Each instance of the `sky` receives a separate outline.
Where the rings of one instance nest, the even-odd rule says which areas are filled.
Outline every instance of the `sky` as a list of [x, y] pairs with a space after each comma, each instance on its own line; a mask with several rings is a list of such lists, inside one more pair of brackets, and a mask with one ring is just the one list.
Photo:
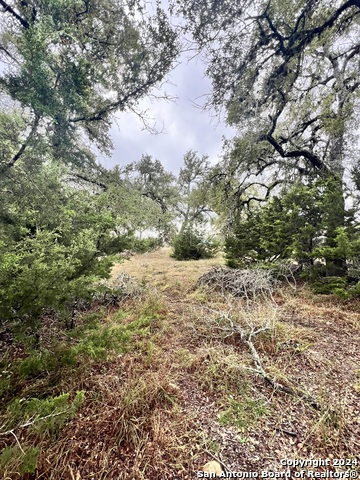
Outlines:
[[232, 128], [226, 126], [224, 120], [218, 117], [214, 118], [214, 114], [195, 105], [204, 105], [206, 100], [205, 95], [211, 92], [211, 82], [204, 74], [205, 66], [198, 57], [187, 60], [188, 53], [183, 53], [178, 64], [168, 76], [168, 84], [164, 86], [168, 94], [178, 99], [172, 101], [145, 99], [138, 105], [142, 109], [148, 111], [148, 115], [152, 120], [151, 125], [155, 122], [157, 130], [163, 132], [155, 135], [144, 129], [144, 125], [136, 114], [129, 112], [119, 113], [111, 129], [111, 135], [115, 147], [111, 158], [99, 155], [99, 160], [105, 167], [110, 168], [116, 165], [124, 165], [139, 160], [143, 154], [148, 154], [161, 161], [167, 171], [171, 171], [176, 174], [181, 166], [184, 154], [190, 149], [197, 151], [200, 156], [208, 155], [211, 163], [215, 164], [221, 153], [223, 141], [222, 137], [232, 138], [235, 132]]

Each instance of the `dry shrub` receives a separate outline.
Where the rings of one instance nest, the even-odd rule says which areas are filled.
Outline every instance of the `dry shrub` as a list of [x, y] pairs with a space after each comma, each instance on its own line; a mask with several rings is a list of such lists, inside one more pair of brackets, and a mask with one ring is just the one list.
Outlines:
[[117, 288], [121, 289], [124, 293], [124, 294], [131, 295], [136, 295], [141, 293], [143, 289], [139, 284], [135, 278], [125, 273], [121, 273], [113, 279], [112, 284]]
[[270, 270], [256, 269], [232, 269], [224, 267], [217, 268], [214, 268], [202, 275], [198, 281], [198, 285], [202, 285], [212, 290], [216, 291], [227, 292], [236, 297], [245, 297], [249, 298], [258, 295], [266, 295], [270, 294], [274, 291], [277, 284], [277, 281]]
[[213, 308], [206, 306], [197, 307], [197, 318], [193, 325], [194, 332], [193, 336], [204, 340], [207, 344], [209, 341], [217, 341], [221, 343], [231, 343], [238, 346], [243, 344], [243, 339], [249, 336], [253, 337], [264, 331], [269, 331], [273, 330], [277, 317], [278, 311], [277, 306], [271, 296], [251, 299], [235, 298], [228, 294], [222, 295], [222, 303], [217, 303]]

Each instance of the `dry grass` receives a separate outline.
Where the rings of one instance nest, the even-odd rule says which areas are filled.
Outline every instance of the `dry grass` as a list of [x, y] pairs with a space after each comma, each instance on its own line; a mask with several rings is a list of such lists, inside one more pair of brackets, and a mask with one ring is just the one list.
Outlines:
[[171, 257], [171, 248], [163, 248], [157, 251], [142, 255], [137, 255], [115, 266], [113, 270], [113, 276], [116, 277], [121, 271], [135, 277], [142, 282], [146, 283], [151, 282], [151, 285], [157, 287], [163, 291], [171, 289], [176, 292], [182, 293], [187, 291], [194, 287], [198, 279], [201, 275], [212, 267], [223, 265], [224, 261], [221, 256], [211, 259], [206, 259], [194, 261], [178, 261]]
[[[36, 472], [27, 476], [18, 472], [20, 466], [0, 467], [5, 479], [91, 480], [114, 479], [144, 480], [185, 479], [196, 478], [196, 472], [211, 458], [207, 452], [212, 452], [234, 471], [281, 470], [280, 459], [337, 458], [355, 458], [359, 451], [360, 426], [359, 415], [360, 315], [357, 303], [344, 304], [329, 297], [314, 296], [304, 287], [297, 290], [278, 290], [271, 300], [255, 301], [250, 308], [241, 298], [230, 300], [226, 296], [197, 286], [197, 279], [209, 269], [224, 264], [222, 259], [179, 262], [169, 256], [169, 248], [145, 255], [138, 255], [114, 267], [114, 278], [123, 272], [136, 278], [144, 288], [138, 296], [128, 299], [121, 305], [122, 315], [113, 308], [105, 312], [106, 325], [130, 324], [138, 319], [149, 319], [145, 334], [135, 335], [131, 350], [121, 353], [115, 351], [103, 360], [98, 359], [78, 365], [64, 377], [56, 376], [56, 384], [52, 385], [53, 393], [86, 391], [85, 402], [74, 419], [63, 427], [58, 438], [50, 438], [25, 429], [19, 432], [19, 440], [23, 448], [37, 446], [41, 451]], [[222, 329], [230, 317], [244, 329], [261, 328], [271, 316], [270, 328], [254, 336], [254, 343], [265, 370], [283, 384], [311, 393], [322, 407], [317, 412], [301, 396], [289, 395], [275, 389], [254, 372], [253, 357], [239, 335], [226, 335]], [[2, 438], [4, 444], [16, 446], [15, 438]]]

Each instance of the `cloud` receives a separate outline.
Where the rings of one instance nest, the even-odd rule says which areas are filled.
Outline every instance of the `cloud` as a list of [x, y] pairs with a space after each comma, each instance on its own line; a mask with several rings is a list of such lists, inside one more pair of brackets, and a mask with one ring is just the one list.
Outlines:
[[111, 158], [100, 157], [100, 162], [107, 167], [126, 164], [140, 159], [143, 154], [149, 154], [161, 161], [166, 169], [176, 173], [181, 166], [183, 157], [186, 151], [190, 149], [197, 151], [201, 155], [208, 155], [212, 163], [216, 162], [221, 152], [223, 136], [232, 137], [235, 131], [225, 125], [224, 121], [214, 120], [209, 112], [194, 105], [204, 104], [206, 100], [205, 95], [209, 94], [211, 87], [209, 80], [204, 76], [205, 65], [199, 60], [195, 59], [187, 61], [184, 54], [178, 65], [168, 76], [169, 83], [165, 85], [165, 90], [172, 96], [176, 96], [178, 100], [169, 102], [165, 100], [145, 99], [139, 104], [139, 109], [146, 110], [156, 126], [162, 133], [155, 135], [146, 130], [140, 118], [133, 113], [127, 112], [119, 114], [111, 129], [111, 133], [115, 148]]

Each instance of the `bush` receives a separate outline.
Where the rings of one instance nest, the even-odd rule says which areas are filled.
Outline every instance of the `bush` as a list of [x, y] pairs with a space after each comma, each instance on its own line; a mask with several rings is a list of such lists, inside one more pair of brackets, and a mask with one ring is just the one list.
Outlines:
[[0, 315], [4, 323], [25, 330], [29, 337], [33, 337], [33, 346], [36, 347], [38, 335], [42, 316], [47, 309], [52, 309], [65, 318], [72, 314], [70, 306], [74, 303], [74, 299], [86, 299], [90, 300], [98, 278], [108, 277], [112, 261], [111, 257], [98, 256], [96, 248], [96, 241], [91, 236], [91, 231], [74, 236], [71, 243], [67, 245], [61, 244], [58, 240], [58, 235], [52, 231], [38, 231], [34, 236], [25, 238], [15, 244], [5, 244], [0, 242]]
[[317, 294], [331, 294], [335, 293], [339, 294], [340, 290], [345, 289], [346, 285], [346, 279], [342, 277], [332, 276], [328, 276], [330, 277], [325, 277], [320, 279], [314, 283], [312, 287], [312, 291]]
[[197, 232], [190, 229], [186, 229], [177, 235], [172, 243], [173, 251], [171, 255], [174, 258], [178, 260], [196, 260], [210, 258], [214, 257], [218, 251], [220, 246], [218, 242], [210, 237], [206, 238], [202, 236]]
[[236, 296], [254, 297], [256, 295], [262, 294], [267, 295], [272, 293], [277, 285], [277, 281], [273, 275], [272, 271], [258, 268], [259, 269], [233, 269], [220, 267], [216, 267], [203, 274], [199, 279], [198, 284], [206, 287], [212, 290], [231, 293], [231, 295]]
[[161, 239], [159, 238], [150, 237], [148, 238], [141, 239], [137, 238], [133, 240], [132, 250], [136, 252], [137, 253], [145, 253], [147, 252], [156, 250], [161, 247], [163, 243]]
[[37, 461], [37, 458], [40, 452], [39, 448], [31, 447], [25, 451], [21, 451], [17, 445], [16, 447], [5, 447], [2, 451], [0, 455], [0, 466], [14, 467], [19, 469], [21, 474], [31, 473], [35, 473]]

